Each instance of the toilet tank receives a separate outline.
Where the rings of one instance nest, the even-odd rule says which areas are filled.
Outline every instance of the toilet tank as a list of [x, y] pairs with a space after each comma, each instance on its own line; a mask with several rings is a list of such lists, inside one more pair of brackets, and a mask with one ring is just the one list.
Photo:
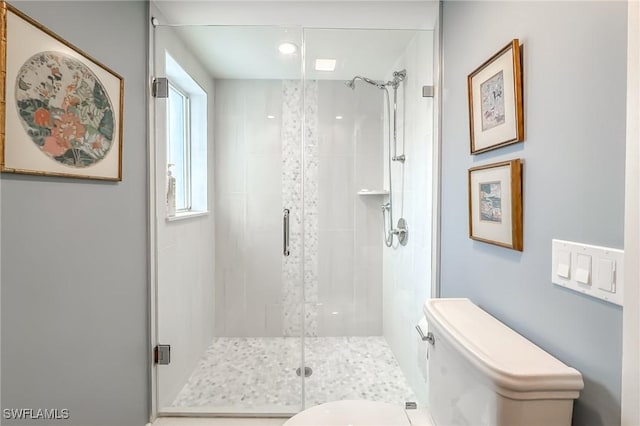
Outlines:
[[487, 313], [467, 299], [430, 299], [425, 304], [424, 310], [434, 341], [428, 348], [428, 365], [429, 409], [436, 425], [538, 426], [570, 426], [574, 402], [583, 386], [582, 376], [578, 371], [564, 364]]

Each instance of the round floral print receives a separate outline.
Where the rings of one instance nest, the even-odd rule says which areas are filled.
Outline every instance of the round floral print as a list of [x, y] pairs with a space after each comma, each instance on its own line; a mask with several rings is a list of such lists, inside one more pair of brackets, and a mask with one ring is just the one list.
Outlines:
[[42, 52], [34, 55], [23, 64], [18, 73], [15, 96], [19, 115], [27, 133], [40, 150], [58, 162], [68, 166], [79, 168], [90, 166], [104, 158], [111, 148], [114, 134], [114, 122], [112, 104], [101, 83], [92, 71], [78, 60], [58, 52]]

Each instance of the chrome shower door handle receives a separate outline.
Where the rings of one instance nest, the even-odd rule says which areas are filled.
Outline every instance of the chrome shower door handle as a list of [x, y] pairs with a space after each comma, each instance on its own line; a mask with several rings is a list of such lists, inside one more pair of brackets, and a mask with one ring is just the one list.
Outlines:
[[283, 211], [283, 255], [286, 257], [290, 255], [289, 245], [290, 237], [290, 210], [285, 208]]

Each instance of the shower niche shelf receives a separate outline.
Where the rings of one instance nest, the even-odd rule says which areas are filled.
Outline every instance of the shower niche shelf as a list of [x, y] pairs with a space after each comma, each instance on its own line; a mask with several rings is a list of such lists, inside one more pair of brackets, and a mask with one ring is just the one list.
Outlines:
[[374, 190], [364, 189], [362, 189], [357, 192], [358, 195], [363, 196], [368, 196], [377, 195], [388, 196], [390, 191], [386, 190], [378, 189]]

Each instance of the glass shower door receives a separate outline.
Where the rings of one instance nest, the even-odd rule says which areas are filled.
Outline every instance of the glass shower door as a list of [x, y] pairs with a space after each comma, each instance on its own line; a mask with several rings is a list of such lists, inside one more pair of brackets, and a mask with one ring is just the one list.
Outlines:
[[[170, 89], [182, 95], [177, 103], [189, 105], [178, 119], [172, 115], [171, 99], [155, 98], [157, 255], [157, 342], [171, 345], [171, 363], [157, 367], [157, 403], [161, 414], [275, 415], [296, 413], [302, 409], [302, 294], [303, 219], [302, 182], [302, 141], [303, 104], [301, 76], [301, 30], [274, 27], [164, 26], [160, 23], [154, 30], [155, 77], [168, 77]], [[168, 182], [192, 190], [190, 209], [175, 209], [167, 201]], [[167, 136], [175, 133], [191, 140], [192, 146], [174, 151]], [[203, 90], [205, 111], [197, 112], [204, 104], [190, 95], [197, 87]], [[194, 121], [205, 122], [205, 130], [197, 130]], [[167, 176], [167, 164], [181, 162], [171, 167], [172, 177]], [[183, 131], [175, 131], [181, 121], [188, 123]], [[189, 167], [191, 175], [181, 180]], [[197, 197], [206, 199], [198, 204]]]
[[[429, 254], [430, 153], [432, 149], [432, 100], [423, 97], [422, 87], [432, 85], [433, 53], [433, 32], [415, 30], [341, 29], [305, 29], [305, 119], [307, 128], [304, 133], [305, 245], [305, 364], [313, 373], [305, 382], [305, 407], [337, 400], [366, 399], [401, 405], [419, 400], [413, 389], [421, 389], [420, 359], [414, 325], [421, 314], [421, 305], [428, 296], [429, 269], [425, 267]], [[408, 238], [400, 242], [400, 233], [393, 234], [383, 224], [383, 211], [387, 217], [394, 216], [393, 228], [398, 228], [398, 220], [403, 217], [409, 225]], [[413, 289], [412, 282], [426, 284]]]

